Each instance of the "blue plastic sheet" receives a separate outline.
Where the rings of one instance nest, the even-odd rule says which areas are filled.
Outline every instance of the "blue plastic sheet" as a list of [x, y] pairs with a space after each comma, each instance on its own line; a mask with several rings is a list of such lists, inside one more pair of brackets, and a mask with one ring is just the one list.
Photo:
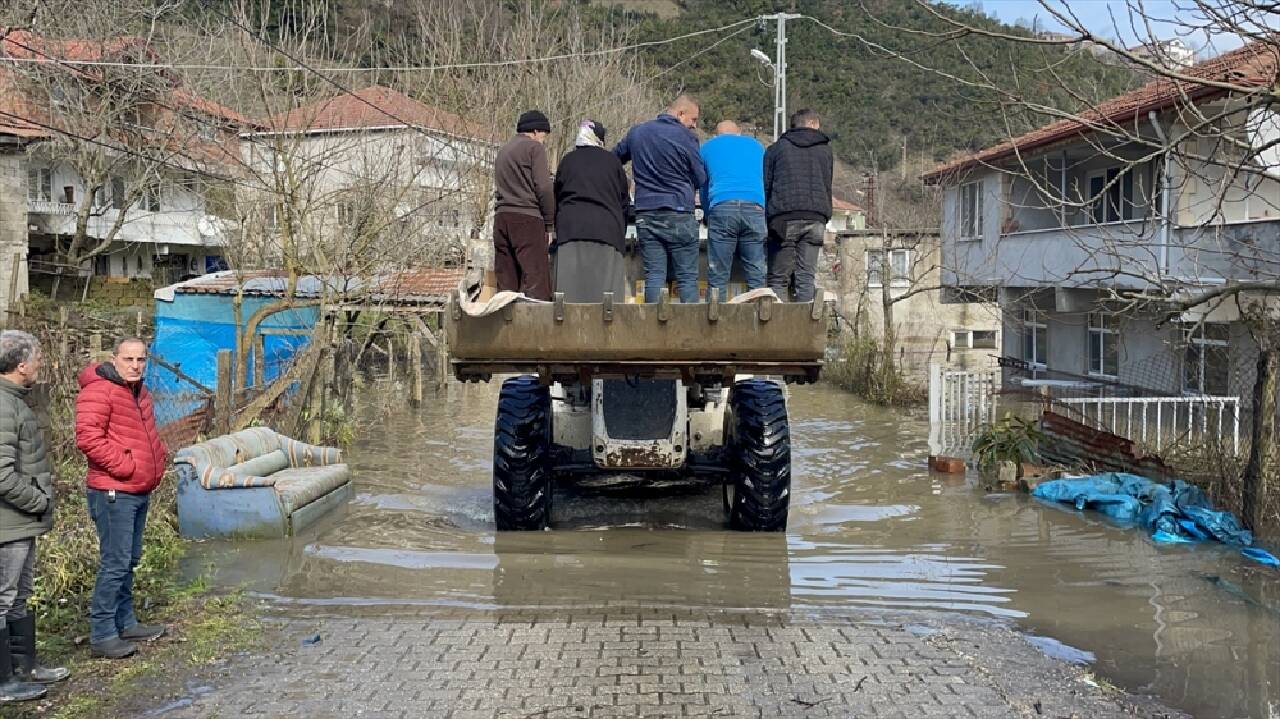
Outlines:
[[1080, 510], [1091, 509], [1102, 513], [1121, 523], [1130, 523], [1147, 529], [1155, 541], [1165, 543], [1187, 543], [1211, 540], [1242, 548], [1241, 553], [1249, 559], [1270, 566], [1280, 566], [1280, 560], [1265, 550], [1254, 547], [1252, 534], [1241, 526], [1233, 514], [1214, 509], [1201, 489], [1178, 479], [1167, 485], [1143, 477], [1125, 473], [1106, 473], [1086, 477], [1048, 481], [1039, 485], [1032, 494], [1038, 498], [1071, 504]]

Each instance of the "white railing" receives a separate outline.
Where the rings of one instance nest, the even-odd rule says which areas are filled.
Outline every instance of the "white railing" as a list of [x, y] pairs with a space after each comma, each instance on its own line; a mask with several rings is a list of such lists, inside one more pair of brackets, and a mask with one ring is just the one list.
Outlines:
[[52, 201], [34, 200], [28, 199], [27, 204], [28, 212], [33, 213], [59, 215], [70, 215], [75, 214], [76, 206], [70, 203]]
[[969, 371], [945, 369], [942, 365], [934, 364], [929, 367], [929, 408], [931, 453], [937, 455], [967, 457], [973, 437], [979, 429], [993, 422], [996, 416], [996, 405], [1000, 384], [1000, 371], [996, 369]]
[[1157, 451], [1184, 440], [1197, 441], [1230, 439], [1233, 452], [1238, 454], [1240, 443], [1240, 401], [1238, 397], [1220, 396], [1190, 396], [1186, 397], [1134, 397], [1070, 398], [1056, 399], [1057, 403], [1077, 408], [1084, 418], [1094, 423], [1096, 427], [1128, 438]]

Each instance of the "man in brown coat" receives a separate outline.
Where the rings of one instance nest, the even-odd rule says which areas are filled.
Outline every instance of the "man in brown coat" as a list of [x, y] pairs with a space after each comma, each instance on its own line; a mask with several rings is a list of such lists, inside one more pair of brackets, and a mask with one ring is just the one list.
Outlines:
[[548, 300], [552, 298], [549, 264], [549, 235], [554, 225], [555, 204], [552, 179], [543, 143], [551, 131], [549, 120], [540, 111], [530, 110], [519, 117], [515, 136], [500, 149], [495, 160], [494, 268], [499, 291], [518, 291], [531, 298]]

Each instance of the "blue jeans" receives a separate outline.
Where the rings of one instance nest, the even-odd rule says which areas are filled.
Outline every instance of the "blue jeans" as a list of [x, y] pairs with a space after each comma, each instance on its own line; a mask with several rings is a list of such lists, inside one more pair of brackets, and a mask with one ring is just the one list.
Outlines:
[[661, 290], [667, 283], [668, 261], [671, 265], [678, 290], [679, 301], [683, 303], [695, 303], [699, 301], [698, 272], [699, 241], [697, 220], [693, 214], [659, 210], [638, 212], [636, 222], [637, 238], [644, 266], [645, 280], [644, 298], [646, 303], [658, 303]]
[[741, 258], [748, 291], [764, 287], [766, 278], [765, 241], [767, 233], [764, 209], [755, 203], [740, 201], [728, 201], [716, 205], [708, 212], [708, 289], [719, 289], [719, 300], [728, 300], [726, 292], [735, 253]]
[[90, 489], [87, 494], [89, 513], [97, 528], [100, 550], [100, 564], [90, 604], [90, 642], [98, 642], [117, 637], [119, 633], [138, 624], [134, 611], [133, 594], [133, 573], [143, 554], [143, 533], [150, 495], [138, 495], [116, 492], [112, 501], [107, 491]]

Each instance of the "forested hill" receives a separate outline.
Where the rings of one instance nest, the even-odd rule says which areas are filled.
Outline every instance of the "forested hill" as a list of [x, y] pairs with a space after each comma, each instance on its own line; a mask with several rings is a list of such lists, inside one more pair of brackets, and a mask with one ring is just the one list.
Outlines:
[[[1031, 102], [1059, 108], [1071, 108], [1124, 91], [1139, 81], [1130, 70], [1066, 51], [1057, 46], [1037, 46], [975, 35], [948, 40], [900, 29], [938, 33], [954, 29], [914, 0], [675, 0], [666, 6], [679, 8], [679, 13], [639, 13], [641, 39], [663, 39], [696, 29], [726, 25], [740, 19], [783, 10], [812, 16], [840, 31], [859, 34], [865, 41], [837, 35], [809, 20], [793, 20], [787, 24], [789, 110], [808, 105], [820, 111], [840, 157], [855, 166], [889, 168], [902, 161], [904, 140], [912, 164], [940, 159], [957, 151], [985, 147], [1017, 132], [1047, 122], [1046, 116], [1012, 111], [1007, 95], [963, 83], [871, 48], [874, 44], [896, 50], [920, 65], [975, 81], [984, 78]], [[719, 36], [702, 36], [648, 51], [649, 60], [667, 73], [654, 81], [668, 94], [686, 90], [702, 98], [706, 126], [724, 117], [750, 121], [767, 133], [772, 129], [773, 94], [770, 69], [750, 57], [752, 47], [774, 57], [774, 23], [766, 23], [707, 49]], [[953, 6], [938, 4], [932, 8], [969, 24], [1022, 36], [1028, 32]], [[646, 2], [608, 0], [608, 13], [616, 17], [620, 7], [646, 8]]]
[[[611, 35], [617, 42], [662, 40], [779, 11], [800, 13], [818, 20], [800, 19], [788, 22], [789, 110], [811, 107], [819, 111], [840, 159], [860, 169], [895, 168], [906, 155], [913, 167], [924, 166], [963, 150], [982, 148], [1047, 121], [1046, 115], [1020, 111], [1023, 102], [1067, 110], [1114, 95], [1142, 81], [1132, 70], [1054, 46], [1034, 45], [975, 34], [938, 37], [956, 29], [936, 15], [941, 13], [976, 27], [1025, 36], [1028, 32], [951, 4], [922, 4], [923, 0], [480, 0], [512, 24], [532, 14], [545, 15], [560, 34]], [[770, 70], [750, 56], [752, 48], [774, 56], [775, 24], [750, 22], [740, 34], [710, 33], [643, 49], [650, 86], [659, 97], [687, 91], [701, 98], [705, 128], [726, 117], [754, 125], [763, 136], [772, 131], [773, 94]], [[446, 13], [476, 0], [328, 0], [332, 37], [346, 38], [352, 28], [366, 22], [373, 49], [384, 54], [367, 62], [386, 61], [386, 51], [406, 45], [430, 48], [432, 41], [415, 26], [413, 7], [426, 5]], [[287, 25], [297, 6], [313, 0], [254, 0], [265, 3], [280, 25]], [[517, 50], [479, 43], [475, 60], [491, 60]], [[556, 26], [555, 13], [575, 9], [579, 19]], [[229, 6], [237, 0], [208, 0], [188, 7]], [[997, 85], [999, 90], [981, 87], [982, 82]]]

